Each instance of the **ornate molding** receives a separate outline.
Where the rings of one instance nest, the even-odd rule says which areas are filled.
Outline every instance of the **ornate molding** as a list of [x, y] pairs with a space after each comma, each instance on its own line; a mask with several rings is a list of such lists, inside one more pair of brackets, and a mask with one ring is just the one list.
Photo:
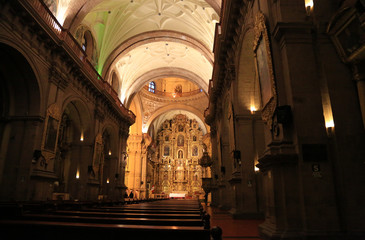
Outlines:
[[265, 21], [265, 17], [262, 12], [258, 12], [255, 18], [255, 24], [254, 28], [255, 34], [253, 50], [254, 50], [256, 72], [256, 76], [259, 78], [260, 86], [261, 98], [263, 107], [261, 111], [262, 113], [262, 118], [271, 130], [272, 128], [272, 121], [277, 105], [277, 92], [273, 69], [271, 52], [270, 47], [270, 43], [266, 26]]

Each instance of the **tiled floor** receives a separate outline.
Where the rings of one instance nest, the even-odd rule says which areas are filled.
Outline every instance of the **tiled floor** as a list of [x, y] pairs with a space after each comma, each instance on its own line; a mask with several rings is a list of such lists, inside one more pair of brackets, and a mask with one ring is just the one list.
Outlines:
[[264, 221], [262, 220], [255, 220], [237, 219], [233, 219], [227, 211], [222, 211], [217, 208], [212, 207], [208, 206], [207, 208], [203, 205], [206, 212], [210, 214], [211, 218], [210, 217], [211, 223], [211, 227], [218, 226], [222, 228], [223, 234], [223, 239], [232, 240], [253, 239], [260, 239], [258, 232], [258, 225]]

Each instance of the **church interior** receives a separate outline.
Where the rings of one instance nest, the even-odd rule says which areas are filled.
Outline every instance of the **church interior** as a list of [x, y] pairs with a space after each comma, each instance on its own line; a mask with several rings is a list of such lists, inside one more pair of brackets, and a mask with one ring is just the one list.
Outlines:
[[232, 220], [231, 225], [243, 229], [248, 220], [257, 222], [255, 239], [278, 240], [365, 240], [365, 0], [13, 0], [0, 0], [0, 213], [0, 230], [11, 239], [30, 236], [39, 239], [73, 239], [118, 239], [122, 236], [140, 239], [156, 235], [163, 239], [223, 239], [236, 239], [225, 235], [225, 227], [212, 227], [209, 220], [218, 222], [213, 213], [223, 212]]

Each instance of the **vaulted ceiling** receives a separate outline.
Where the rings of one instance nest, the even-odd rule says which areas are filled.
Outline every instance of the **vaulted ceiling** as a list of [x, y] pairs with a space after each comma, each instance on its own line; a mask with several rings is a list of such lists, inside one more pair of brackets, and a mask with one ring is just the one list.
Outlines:
[[[208, 87], [212, 74], [214, 57], [212, 51], [216, 24], [219, 20], [221, 0], [82, 0], [48, 0], [48, 4], [57, 6], [54, 14], [62, 25], [76, 35], [77, 31], [81, 27], [90, 31], [94, 40], [94, 54], [95, 68], [107, 81], [111, 81], [112, 75], [116, 74], [119, 83], [118, 96], [127, 107], [134, 101], [142, 102], [139, 92], [146, 83], [165, 77], [176, 77], [190, 81], [200, 87], [207, 95]], [[174, 107], [165, 108], [169, 113], [162, 111], [160, 116], [155, 116], [157, 122], [173, 114]], [[192, 104], [187, 104], [186, 110], [183, 103], [179, 103], [179, 109], [175, 110], [191, 112]], [[137, 117], [143, 117], [146, 107], [137, 109]], [[167, 97], [163, 101], [172, 105], [177, 103]], [[199, 116], [204, 116], [201, 107], [195, 109]], [[152, 123], [154, 118], [147, 121]], [[199, 123], [204, 124], [202, 118]], [[185, 98], [185, 103], [189, 100]], [[141, 126], [145, 128], [149, 126]]]

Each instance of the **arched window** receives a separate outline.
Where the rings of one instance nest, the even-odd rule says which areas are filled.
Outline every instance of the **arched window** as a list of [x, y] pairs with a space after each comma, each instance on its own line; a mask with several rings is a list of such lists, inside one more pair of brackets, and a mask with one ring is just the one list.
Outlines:
[[155, 82], [151, 81], [149, 84], [149, 86], [148, 91], [154, 93], [155, 93]]

